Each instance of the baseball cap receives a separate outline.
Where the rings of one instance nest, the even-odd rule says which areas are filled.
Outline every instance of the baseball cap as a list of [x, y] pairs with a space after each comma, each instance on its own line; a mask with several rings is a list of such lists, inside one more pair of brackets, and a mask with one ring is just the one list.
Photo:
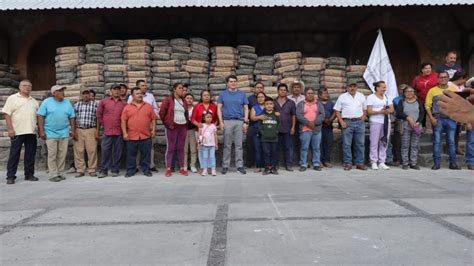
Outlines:
[[110, 86], [110, 90], [112, 90], [116, 88], [119, 88], [120, 90], [121, 86], [122, 85], [115, 83]]
[[68, 87], [61, 85], [55, 85], [51, 87], [51, 94], [54, 94], [54, 92], [60, 90], [65, 89]]
[[81, 94], [85, 92], [90, 92], [90, 89], [84, 86], [81, 86], [80, 91]]
[[357, 86], [357, 83], [353, 82], [352, 82], [347, 85], [349, 86]]

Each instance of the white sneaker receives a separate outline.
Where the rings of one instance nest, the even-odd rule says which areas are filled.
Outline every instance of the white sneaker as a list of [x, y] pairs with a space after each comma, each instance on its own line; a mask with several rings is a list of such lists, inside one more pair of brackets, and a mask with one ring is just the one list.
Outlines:
[[216, 170], [214, 167], [212, 170], [212, 176], [216, 176]]
[[197, 167], [191, 167], [191, 172], [193, 173], [197, 173], [198, 172], [196, 168]]
[[388, 170], [391, 168], [389, 167], [384, 163], [381, 163], [377, 166], [380, 168], [384, 170]]
[[207, 175], [207, 171], [204, 170], [201, 172], [201, 176], [206, 176]]
[[378, 170], [379, 169], [377, 165], [377, 163], [372, 163], [371, 169], [372, 168], [374, 170]]

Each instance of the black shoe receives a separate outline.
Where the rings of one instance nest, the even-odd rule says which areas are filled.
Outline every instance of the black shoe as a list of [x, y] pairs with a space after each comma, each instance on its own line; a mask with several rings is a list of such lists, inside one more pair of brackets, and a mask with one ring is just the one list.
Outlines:
[[272, 169], [271, 173], [274, 175], [279, 175], [278, 171], [275, 167], [275, 169]]
[[450, 164], [449, 167], [449, 169], [454, 170], [461, 170], [461, 167], [456, 164]]
[[134, 174], [128, 173], [126, 175], [125, 173], [125, 178], [129, 178], [133, 176], [134, 176]]
[[107, 173], [105, 172], [100, 172], [98, 176], [98, 178], [103, 178], [107, 177]]
[[271, 173], [270, 169], [266, 168], [265, 169], [262, 173], [262, 175], [267, 175]]
[[60, 182], [62, 180], [60, 176], [56, 176], [56, 177], [49, 178], [49, 181], [54, 182]]
[[172, 166], [171, 171], [172, 173], [176, 172], [175, 168], [173, 167]]
[[139, 169], [137, 167], [135, 170], [135, 174], [139, 172]]
[[322, 171], [321, 167], [319, 166], [315, 166], [314, 165], [313, 170], [318, 171]]
[[10, 184], [15, 184], [15, 180], [13, 179], [7, 179], [7, 182], [5, 183]]
[[287, 166], [285, 168], [286, 171], [292, 172], [295, 171], [291, 168], [293, 167]]
[[244, 167], [239, 167], [238, 169], [237, 167], [237, 172], [238, 172], [244, 175], [247, 173]]
[[224, 175], [227, 174], [228, 170], [228, 168], [222, 168], [221, 173], [222, 174]]
[[420, 167], [417, 165], [410, 165], [410, 168], [416, 170], [420, 170]]
[[145, 172], [144, 175], [150, 177], [152, 176], [152, 173], [150, 172]]
[[431, 169], [434, 170], [439, 170], [440, 169], [440, 165], [438, 164], [436, 164], [432, 166]]
[[468, 170], [474, 170], [474, 165], [469, 165], [467, 166]]
[[66, 177], [62, 176], [60, 176], [58, 177], [62, 180], [66, 180]]
[[158, 169], [155, 167], [154, 167], [149, 170], [153, 172], [158, 172]]
[[25, 180], [28, 181], [38, 181], [39, 179], [37, 177], [33, 176], [29, 176], [25, 177]]
[[299, 171], [302, 172], [306, 171], [307, 167], [303, 166], [300, 166]]
[[74, 176], [77, 178], [83, 177], [85, 174], [83, 173], [78, 173]]
[[404, 170], [408, 170], [409, 168], [409, 166], [407, 165], [403, 165], [402, 168]]
[[119, 174], [117, 171], [116, 173], [112, 172], [111, 176], [114, 177], [118, 177], [119, 175]]

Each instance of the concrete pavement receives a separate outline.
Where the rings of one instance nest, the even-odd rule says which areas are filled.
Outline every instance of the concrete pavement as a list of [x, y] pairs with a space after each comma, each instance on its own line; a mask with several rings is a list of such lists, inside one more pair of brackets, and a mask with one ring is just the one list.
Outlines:
[[258, 265], [279, 264], [283, 265], [372, 264], [472, 265], [474, 250], [474, 204], [473, 200], [474, 176], [472, 171], [429, 170], [425, 168], [421, 171], [394, 169], [387, 171], [346, 171], [336, 168], [319, 172], [308, 170], [302, 173], [281, 171], [279, 176], [254, 175], [251, 171], [245, 176], [232, 172], [224, 176], [202, 177], [195, 174], [185, 177], [175, 175], [171, 178], [165, 178], [162, 171], [152, 177], [138, 176], [127, 179], [122, 176], [100, 179], [88, 177], [78, 178], [70, 177], [59, 183], [48, 182], [45, 172], [38, 173], [39, 182], [25, 182], [20, 177], [15, 185], [0, 184], [0, 265], [146, 265], [167, 264], [190, 265]]

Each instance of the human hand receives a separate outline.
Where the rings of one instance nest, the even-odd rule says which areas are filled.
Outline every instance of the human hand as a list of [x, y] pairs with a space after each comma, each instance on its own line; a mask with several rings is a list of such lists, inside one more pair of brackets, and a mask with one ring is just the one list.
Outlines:
[[439, 105], [441, 112], [448, 116], [452, 119], [458, 122], [465, 123], [472, 123], [474, 120], [474, 107], [469, 101], [464, 99], [460, 96], [453, 92], [448, 90], [444, 90], [442, 95], [440, 96], [439, 101]]
[[13, 129], [9, 129], [8, 132], [8, 136], [11, 138], [15, 137], [16, 133]]

